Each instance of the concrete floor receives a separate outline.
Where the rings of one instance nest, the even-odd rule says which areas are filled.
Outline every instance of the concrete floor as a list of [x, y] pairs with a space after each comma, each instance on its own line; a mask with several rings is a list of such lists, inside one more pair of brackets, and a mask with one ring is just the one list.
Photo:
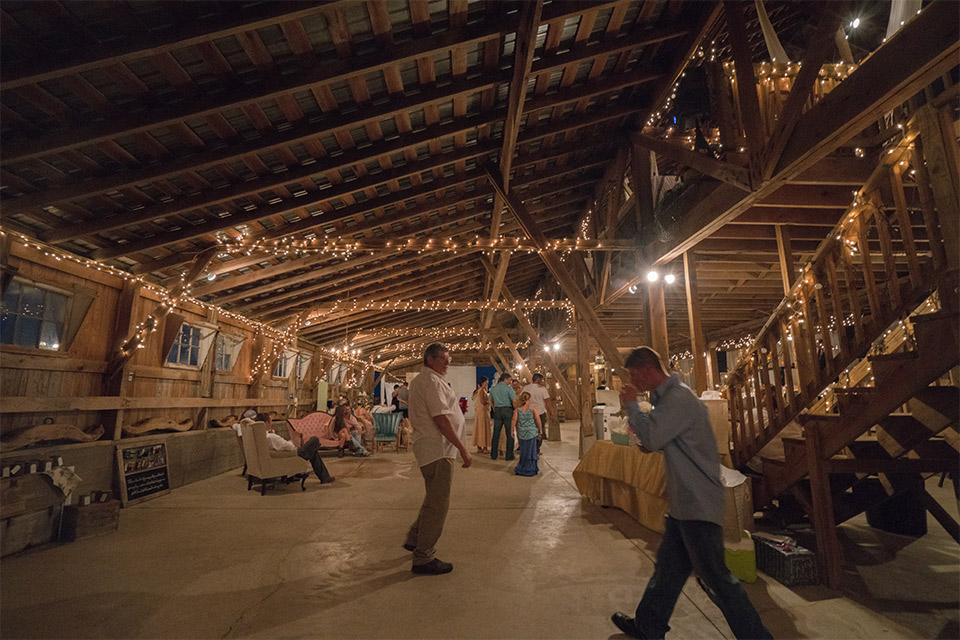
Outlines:
[[[411, 453], [384, 452], [367, 459], [326, 459], [338, 482], [322, 487], [312, 478], [304, 494], [294, 485], [260, 496], [234, 471], [194, 484], [121, 512], [119, 532], [3, 559], [0, 575], [0, 634], [5, 638], [46, 637], [83, 638], [369, 637], [374, 638], [620, 638], [608, 618], [614, 610], [632, 611], [650, 574], [658, 538], [618, 510], [598, 508], [580, 499], [570, 475], [578, 460], [575, 425], [566, 424], [563, 443], [545, 442], [540, 477], [513, 477], [511, 463], [480, 458], [470, 470], [456, 469], [451, 509], [438, 556], [456, 565], [453, 574], [435, 577], [411, 575], [409, 554], [400, 545], [422, 499], [422, 482]], [[764, 576], [746, 589], [776, 638], [958, 638], [958, 547], [931, 517], [929, 534], [919, 540], [875, 532], [858, 519], [840, 529], [854, 566], [848, 574], [850, 587], [844, 594], [819, 587], [789, 589]], [[691, 579], [677, 605], [669, 638], [732, 638], [718, 610]]]

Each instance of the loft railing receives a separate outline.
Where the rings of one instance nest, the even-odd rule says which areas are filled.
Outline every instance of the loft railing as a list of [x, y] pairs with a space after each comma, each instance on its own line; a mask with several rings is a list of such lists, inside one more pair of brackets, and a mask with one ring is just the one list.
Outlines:
[[[816, 404], [821, 393], [852, 363], [866, 355], [871, 344], [893, 323], [905, 317], [936, 288], [935, 273], [945, 267], [944, 246], [922, 150], [915, 143], [918, 129], [916, 113], [905, 126], [903, 139], [883, 153], [880, 163], [833, 230], [802, 270], [794, 285], [767, 321], [727, 381], [735, 466], [742, 466], [754, 456], [803, 410]], [[920, 213], [908, 209], [904, 184], [917, 188]]]

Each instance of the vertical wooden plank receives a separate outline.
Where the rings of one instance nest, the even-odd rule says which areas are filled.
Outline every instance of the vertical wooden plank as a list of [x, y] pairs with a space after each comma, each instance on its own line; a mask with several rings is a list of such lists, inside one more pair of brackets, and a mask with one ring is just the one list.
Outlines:
[[579, 454], [580, 459], [584, 454], [584, 439], [593, 435], [594, 431], [592, 421], [592, 408], [593, 404], [592, 381], [590, 374], [589, 335], [586, 323], [578, 319], [576, 325], [577, 349], [577, 364], [579, 399], [578, 413], [580, 422]]
[[775, 228], [778, 249], [780, 269], [784, 294], [788, 294], [796, 278], [796, 271], [794, 259], [791, 247], [791, 237], [788, 229], [785, 225], [777, 224]]
[[876, 208], [875, 217], [884, 264], [884, 268], [887, 278], [887, 288], [890, 295], [891, 302], [894, 307], [899, 308], [902, 300], [896, 263], [890, 232], [889, 222], [882, 208], [883, 202], [875, 203]]
[[869, 220], [869, 214], [865, 213], [860, 217], [857, 233], [857, 242], [862, 261], [862, 267], [871, 315], [871, 324], [875, 329], [879, 327], [878, 323], [882, 323], [882, 308], [872, 263], [872, 255], [870, 251], [867, 237]]
[[717, 347], [716, 343], [709, 343], [707, 346], [707, 356], [706, 360], [707, 374], [710, 389], [720, 389], [720, 376], [717, 352]]
[[633, 143], [631, 159], [631, 185], [634, 192], [633, 196], [636, 206], [636, 231], [638, 236], [643, 237], [654, 232], [654, 196], [652, 187], [651, 168], [651, 152], [647, 149]]
[[789, 403], [791, 414], [794, 415], [799, 412], [794, 382], [794, 359], [792, 355], [792, 349], [793, 341], [787, 339], [786, 325], [782, 317], [778, 319], [781, 352], [783, 356], [784, 375], [787, 394], [786, 400]]
[[811, 491], [811, 498], [813, 509], [813, 522], [815, 529], [817, 544], [817, 550], [825, 575], [828, 587], [839, 588], [842, 577], [842, 552], [837, 536], [829, 477], [823, 450], [822, 439], [819, 429], [809, 425], [806, 429], [807, 460]]
[[696, 255], [687, 250], [683, 255], [687, 303], [688, 321], [690, 329], [691, 343], [691, 351], [693, 358], [693, 369], [696, 393], [699, 397], [707, 387], [707, 369], [705, 358], [706, 345], [703, 331], [696, 268], [697, 270]]
[[938, 215], [943, 242], [947, 269], [957, 269], [960, 264], [960, 187], [956, 173], [956, 138], [952, 135], [944, 136], [940, 120], [932, 105], [928, 104], [917, 111], [917, 119], [925, 167]]
[[[895, 205], [895, 209], [900, 228], [901, 238], [906, 256], [911, 282], [916, 289], [922, 286], [922, 276], [912, 228], [903, 188], [900, 165], [896, 164], [889, 169], [889, 178]], [[878, 219], [876, 224], [881, 225], [882, 221]]]
[[650, 306], [650, 314], [649, 318], [652, 341], [651, 346], [661, 357], [665, 362], [669, 360], [669, 354], [666, 315], [664, 296], [664, 285], [659, 281], [649, 284], [648, 291]]
[[723, 6], [728, 28], [728, 32], [735, 65], [737, 92], [748, 152], [751, 186], [759, 185], [763, 151], [766, 143], [766, 136], [762, 128], [760, 108], [757, 97], [757, 85], [744, 17], [741, 4], [733, 0], [724, 0]]
[[[772, 372], [770, 368], [770, 336], [768, 333], [763, 342], [764, 346], [758, 351], [758, 361], [762, 385], [761, 389], [763, 395], [764, 405], [767, 411], [765, 435], [764, 441], [772, 437], [778, 432], [782, 425], [776, 418], [777, 409], [782, 403], [774, 403], [774, 393], [770, 379], [772, 375], [775, 379], [779, 373], [778, 371]], [[765, 347], [767, 352], [762, 352]]]
[[[124, 280], [117, 303], [115, 322], [109, 350], [110, 357], [119, 352], [127, 337], [134, 333], [138, 315], [144, 310], [140, 295], [141, 282], [132, 280]], [[130, 377], [130, 360], [128, 357], [119, 369], [109, 370], [102, 382], [103, 394], [122, 397], [127, 394], [131, 385]], [[105, 412], [104, 419], [105, 430], [112, 433], [112, 440], [119, 440], [122, 436], [122, 424], [125, 410], [120, 410]]]
[[851, 351], [844, 323], [845, 317], [834, 256], [829, 255], [826, 260], [826, 268], [832, 303], [835, 315], [839, 346], [841, 353], [844, 362], [849, 362], [851, 358]]
[[818, 349], [816, 341], [816, 337], [815, 322], [810, 301], [810, 295], [809, 291], [803, 291], [803, 296], [801, 300], [801, 307], [803, 312], [804, 322], [800, 324], [801, 338], [801, 345], [806, 347], [809, 359], [810, 367], [812, 374], [812, 380], [815, 385], [816, 389], [808, 389], [808, 391], [815, 395], [824, 385], [824, 376], [819, 361]]
[[815, 376], [811, 362], [805, 336], [796, 317], [790, 317], [790, 333], [792, 337], [792, 344], [797, 365], [797, 375], [799, 396], [798, 400], [800, 405], [806, 405], [811, 395], [811, 389], [815, 381]]
[[862, 316], [860, 299], [853, 265], [851, 256], [847, 252], [846, 246], [840, 255], [843, 263], [846, 287], [854, 326], [857, 349], [864, 345], [866, 339]]
[[776, 396], [776, 407], [777, 423], [781, 426], [786, 424], [785, 412], [787, 399], [785, 398], [782, 378], [780, 369], [781, 365], [778, 350], [778, 336], [776, 332], [772, 331], [767, 336], [767, 346], [769, 353]]
[[730, 84], [727, 80], [721, 62], [706, 62], [708, 87], [710, 94], [710, 103], [714, 110], [713, 115], [717, 122], [721, 144], [728, 149], [734, 149], [737, 145], [736, 121], [733, 109], [733, 103], [730, 91]]
[[819, 277], [815, 274], [818, 281], [814, 286], [814, 295], [818, 314], [819, 325], [821, 329], [820, 333], [822, 338], [824, 355], [826, 363], [824, 373], [825, 379], [832, 379], [834, 368], [833, 342], [830, 332], [829, 314], [827, 307], [822, 284]]
[[762, 380], [763, 365], [762, 360], [762, 354], [758, 346], [757, 350], [751, 357], [751, 364], [754, 386], [752, 396], [753, 404], [756, 409], [756, 430], [752, 435], [755, 440], [764, 436], [767, 429], [767, 425], [769, 416], [764, 416], [764, 397], [765, 386]]
[[925, 229], [931, 253], [932, 260], [935, 270], [939, 272], [946, 264], [943, 240], [940, 227], [934, 207], [934, 197], [924, 157], [922, 140], [918, 137], [915, 141], [911, 159], [911, 164], [916, 172], [916, 179], [919, 198], [924, 220]]

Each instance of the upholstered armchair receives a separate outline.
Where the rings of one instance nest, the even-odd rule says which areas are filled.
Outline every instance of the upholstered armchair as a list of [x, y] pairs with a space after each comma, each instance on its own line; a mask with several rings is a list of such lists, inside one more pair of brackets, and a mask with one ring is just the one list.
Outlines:
[[264, 495], [269, 482], [280, 482], [285, 483], [300, 481], [302, 490], [305, 490], [305, 481], [309, 473], [309, 464], [294, 452], [271, 452], [267, 446], [265, 425], [262, 421], [249, 424], [241, 424], [242, 442], [247, 467], [248, 491], [256, 483], [260, 483], [261, 495]]

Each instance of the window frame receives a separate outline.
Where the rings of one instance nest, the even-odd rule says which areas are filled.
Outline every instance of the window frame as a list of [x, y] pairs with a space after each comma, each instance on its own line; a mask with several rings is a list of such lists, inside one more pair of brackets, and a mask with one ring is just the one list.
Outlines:
[[[271, 372], [271, 377], [275, 379], [281, 379], [286, 380], [290, 378], [293, 371], [292, 372], [291, 362], [295, 363], [295, 359], [298, 354], [297, 350], [284, 349], [278, 358]], [[282, 374], [278, 375], [277, 372], [278, 368], [282, 368]]]
[[[177, 330], [177, 334], [169, 348], [163, 358], [163, 366], [175, 369], [187, 369], [191, 371], [198, 371], [203, 365], [203, 331], [204, 327], [188, 322], [182, 322]], [[170, 362], [170, 355], [176, 348], [179, 355], [182, 345], [180, 339], [183, 335], [184, 328], [191, 329], [197, 333], [197, 344], [195, 348], [192, 344], [188, 345], [191, 350], [196, 348], [197, 352], [197, 364], [193, 365], [188, 362]]]
[[[246, 341], [247, 337], [218, 330], [215, 340], [213, 355], [214, 359], [214, 371], [217, 373], [227, 374], [233, 371], [236, 367], [241, 350]], [[224, 349], [229, 351], [228, 355], [230, 359], [229, 366], [224, 369], [220, 368], [221, 346], [221, 340]]]
[[[23, 350], [31, 353], [54, 354], [65, 354], [69, 348], [72, 339], [68, 342], [68, 329], [71, 323], [74, 310], [74, 303], [75, 293], [61, 288], [21, 277], [14, 277], [7, 284], [0, 296], [0, 307], [2, 307], [2, 299], [14, 284], [21, 288], [21, 292], [18, 297], [18, 310], [13, 314], [20, 318], [26, 317], [19, 313], [20, 300], [22, 299], [22, 288], [27, 287], [36, 289], [44, 293], [44, 307], [46, 311], [46, 294], [53, 294], [63, 296], [65, 300], [63, 307], [62, 318], [59, 323], [52, 323], [59, 325], [57, 348], [50, 349], [39, 346], [43, 333], [43, 325], [46, 321], [42, 314], [39, 319], [40, 327], [36, 345], [24, 345], [13, 342], [0, 342], [4, 350]], [[20, 325], [19, 320], [15, 322], [12, 338], [16, 340], [17, 329]]]

